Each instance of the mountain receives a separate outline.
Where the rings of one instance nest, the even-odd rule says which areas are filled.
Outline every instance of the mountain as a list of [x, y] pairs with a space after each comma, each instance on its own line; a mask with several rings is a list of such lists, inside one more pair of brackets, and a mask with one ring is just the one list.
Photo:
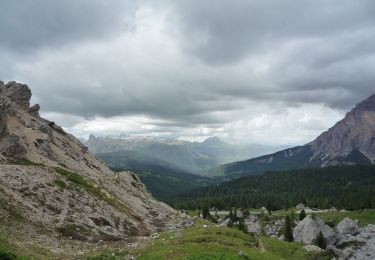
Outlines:
[[85, 241], [120, 241], [131, 237], [151, 234], [170, 225], [177, 214], [174, 210], [165, 204], [157, 201], [148, 193], [143, 184], [135, 174], [130, 172], [113, 172], [93, 156], [84, 145], [53, 122], [41, 118], [39, 114], [39, 105], [30, 106], [31, 91], [28, 86], [14, 82], [6, 83], [0, 82], [0, 233], [2, 238], [13, 239], [20, 245], [22, 241], [27, 244], [38, 241], [38, 246], [43, 246], [49, 252], [53, 252], [67, 259], [71, 248], [77, 247], [81, 250], [89, 246]]
[[197, 175], [180, 170], [169, 163], [153, 157], [133, 151], [125, 151], [119, 152], [97, 154], [96, 156], [106, 162], [107, 165], [116, 171], [121, 171], [125, 170], [134, 172], [146, 186], [148, 191], [156, 198], [162, 200], [166, 200], [171, 198], [179, 192], [207, 185], [213, 183], [214, 180], [209, 178]]
[[313, 141], [305, 145], [287, 149], [271, 154], [244, 161], [236, 162], [224, 165], [210, 171], [212, 175], [218, 175], [234, 177], [260, 174], [266, 171], [273, 170], [282, 170], [312, 167], [322, 167], [338, 165], [373, 164], [375, 161], [375, 94], [367, 99], [356, 105], [350, 112], [346, 114], [345, 118], [337, 123], [331, 128], [328, 131], [324, 132]]
[[220, 209], [229, 209], [233, 207], [240, 208], [260, 208], [264, 206], [271, 210], [278, 210], [292, 207], [302, 202], [313, 208], [326, 208], [335, 207], [341, 209], [351, 210], [358, 209], [370, 209], [375, 207], [375, 169], [375, 165], [357, 165], [353, 166], [332, 166], [321, 168], [313, 168], [293, 170], [277, 172], [270, 172], [260, 175], [241, 177], [231, 181], [183, 192], [175, 196], [169, 202], [177, 208], [190, 209], [195, 209], [205, 204]]
[[[205, 175], [207, 171], [224, 163], [240, 160], [273, 151], [277, 149], [271, 146], [251, 144], [253, 145], [237, 145], [229, 144], [221, 140], [217, 137], [211, 137], [202, 142], [192, 142], [176, 140], [154, 139], [156, 138], [142, 137], [121, 136], [115, 137], [97, 137], [90, 135], [89, 139], [85, 143], [88, 147], [90, 151], [96, 154], [128, 151], [137, 154], [141, 154], [167, 162], [174, 168], [184, 171], [196, 174]], [[126, 153], [130, 155], [132, 153]]]

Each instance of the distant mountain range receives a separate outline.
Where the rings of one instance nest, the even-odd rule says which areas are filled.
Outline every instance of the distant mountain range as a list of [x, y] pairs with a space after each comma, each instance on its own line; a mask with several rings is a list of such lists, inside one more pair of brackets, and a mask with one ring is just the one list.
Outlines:
[[106, 162], [107, 165], [115, 171], [121, 171], [125, 169], [136, 173], [141, 180], [146, 186], [149, 192], [156, 198], [163, 200], [170, 199], [176, 194], [181, 192], [215, 183], [216, 179], [196, 175], [179, 169], [168, 162], [133, 151], [121, 151], [123, 152], [118, 152], [98, 154], [96, 156]]
[[342, 165], [371, 164], [375, 163], [375, 95], [372, 96], [358, 104], [350, 112], [346, 114], [345, 118], [337, 123], [331, 128], [328, 131], [324, 132], [313, 141], [305, 145], [287, 149], [278, 152], [248, 160], [226, 164], [210, 171], [210, 174], [214, 176], [225, 176], [229, 178], [244, 176], [261, 174], [267, 171], [296, 169], [300, 168], [319, 167]]
[[[237, 145], [229, 144], [216, 137], [211, 137], [202, 142], [192, 142], [176, 140], [160, 139], [145, 137], [132, 137], [124, 135], [115, 137], [96, 137], [92, 134], [85, 143], [91, 152], [98, 154], [105, 160], [109, 157], [104, 155], [109, 152], [111, 158], [117, 159], [116, 165], [119, 163], [126, 167], [123, 169], [129, 169], [127, 164], [136, 157], [141, 158], [137, 155], [143, 155], [142, 162], [148, 164], [158, 161], [163, 161], [164, 164], [169, 164], [168, 168], [178, 169], [177, 170], [201, 175], [205, 175], [207, 171], [223, 164], [248, 158], [275, 151], [281, 147], [254, 144], [246, 145]], [[122, 156], [113, 156], [117, 153]], [[112, 159], [110, 163], [115, 163]]]

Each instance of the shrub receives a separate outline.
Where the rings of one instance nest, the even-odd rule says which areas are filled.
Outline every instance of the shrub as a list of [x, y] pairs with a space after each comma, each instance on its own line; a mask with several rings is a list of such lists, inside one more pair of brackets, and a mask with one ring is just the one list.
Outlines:
[[326, 242], [324, 237], [321, 231], [320, 231], [315, 240], [313, 241], [315, 245], [323, 249], [326, 249]]
[[284, 237], [285, 241], [292, 242], [294, 240], [293, 237], [291, 223], [290, 217], [287, 215], [285, 220], [284, 229]]
[[306, 214], [304, 209], [303, 208], [300, 212], [299, 217], [299, 221], [302, 221], [306, 216]]

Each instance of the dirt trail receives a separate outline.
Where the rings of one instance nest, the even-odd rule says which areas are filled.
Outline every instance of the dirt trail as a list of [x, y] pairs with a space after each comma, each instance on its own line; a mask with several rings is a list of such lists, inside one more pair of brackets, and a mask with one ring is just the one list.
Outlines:
[[260, 238], [258, 241], [258, 247], [259, 247], [261, 252], [264, 253], [262, 252], [266, 252], [266, 250]]

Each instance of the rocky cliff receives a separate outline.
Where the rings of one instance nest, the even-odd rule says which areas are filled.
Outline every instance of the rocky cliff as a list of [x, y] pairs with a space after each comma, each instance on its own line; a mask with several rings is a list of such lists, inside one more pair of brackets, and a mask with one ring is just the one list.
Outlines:
[[0, 231], [4, 231], [11, 226], [18, 226], [14, 233], [21, 233], [25, 236], [29, 235], [31, 239], [41, 239], [48, 243], [61, 238], [76, 241], [115, 241], [129, 238], [135, 236], [142, 236], [150, 234], [160, 229], [165, 229], [176, 215], [175, 211], [165, 204], [159, 202], [152, 198], [136, 175], [130, 172], [113, 172], [88, 152], [86, 147], [73, 136], [67, 133], [59, 126], [39, 116], [39, 105], [30, 106], [31, 91], [28, 86], [14, 82], [6, 83], [0, 82]]

